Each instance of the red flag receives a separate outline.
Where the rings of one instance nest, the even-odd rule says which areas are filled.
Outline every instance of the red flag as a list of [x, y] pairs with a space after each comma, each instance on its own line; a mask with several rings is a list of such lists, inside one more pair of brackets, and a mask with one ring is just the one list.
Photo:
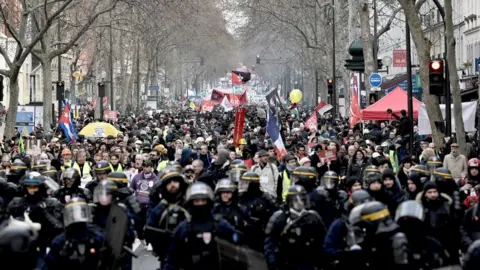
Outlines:
[[224, 93], [216, 89], [213, 89], [211, 96], [211, 100], [213, 103], [220, 104], [222, 102], [225, 95]]
[[234, 136], [233, 143], [235, 147], [238, 147], [240, 139], [243, 137], [244, 121], [245, 123], [246, 108], [238, 108], [235, 115], [234, 134]]
[[210, 101], [203, 101], [201, 107], [200, 111], [203, 112], [212, 112], [214, 108], [214, 104]]
[[239, 103], [240, 105], [248, 103], [247, 102], [247, 92], [246, 89], [242, 95], [240, 95], [239, 99]]
[[322, 115], [333, 108], [333, 106], [323, 101], [321, 101], [317, 106], [315, 109], [316, 113], [317, 112], [321, 115]]
[[232, 73], [232, 84], [243, 84], [242, 80], [240, 79], [239, 75], [233, 72]]
[[351, 95], [350, 116], [350, 126], [352, 127], [362, 119], [362, 113], [360, 109], [359, 102], [359, 78], [358, 74], [352, 72], [351, 77]]
[[318, 124], [317, 119], [317, 113], [318, 112], [314, 111], [310, 118], [306, 121], [304, 125], [305, 125], [305, 127], [309, 128], [309, 129], [313, 127], [313, 128], [317, 129]]

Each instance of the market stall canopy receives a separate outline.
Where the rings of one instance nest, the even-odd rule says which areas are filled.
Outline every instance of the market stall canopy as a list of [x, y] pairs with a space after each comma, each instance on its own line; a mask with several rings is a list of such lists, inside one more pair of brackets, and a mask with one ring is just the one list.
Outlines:
[[121, 132], [118, 130], [112, 125], [108, 123], [102, 122], [94, 122], [96, 123], [91, 123], [86, 126], [81, 130], [79, 134], [84, 136], [87, 137], [91, 137], [102, 138], [107, 137], [111, 135], [115, 137]]
[[[396, 114], [400, 117], [400, 111], [404, 110], [408, 111], [408, 96], [406, 91], [405, 91], [400, 87], [395, 88], [395, 89], [378, 101], [362, 111], [362, 120], [390, 120], [394, 119], [386, 110], [390, 109]], [[414, 119], [418, 119], [418, 113], [419, 107], [422, 102], [417, 99], [413, 98], [413, 115]]]

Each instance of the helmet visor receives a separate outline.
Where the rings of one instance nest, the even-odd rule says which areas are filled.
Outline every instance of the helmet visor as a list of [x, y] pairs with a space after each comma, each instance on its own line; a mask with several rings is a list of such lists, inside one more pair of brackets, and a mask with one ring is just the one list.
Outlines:
[[72, 224], [81, 222], [88, 223], [92, 222], [92, 217], [90, 209], [87, 203], [83, 202], [73, 202], [75, 203], [68, 204], [65, 208], [63, 212], [64, 222], [64, 226], [67, 227]]
[[404, 218], [408, 218], [417, 219], [421, 221], [424, 221], [425, 216], [423, 208], [420, 204], [415, 201], [404, 201], [406, 202], [400, 204], [396, 211], [395, 220], [397, 221], [400, 219]]
[[239, 168], [233, 168], [229, 173], [229, 178], [234, 182], [238, 183], [240, 180], [242, 176], [246, 171], [242, 170]]
[[293, 197], [289, 203], [290, 208], [291, 208], [297, 211], [302, 211], [308, 208], [309, 208], [309, 206], [308, 199], [306, 194], [301, 194], [293, 196]]
[[94, 189], [94, 203], [98, 203], [104, 206], [110, 205], [113, 199], [113, 191], [107, 188], [106, 188], [100, 184]]

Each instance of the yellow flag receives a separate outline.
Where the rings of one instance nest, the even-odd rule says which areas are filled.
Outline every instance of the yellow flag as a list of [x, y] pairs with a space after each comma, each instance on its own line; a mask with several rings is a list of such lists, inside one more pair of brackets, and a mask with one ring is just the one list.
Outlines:
[[196, 108], [196, 105], [192, 102], [190, 101], [189, 107], [193, 110], [197, 109]]

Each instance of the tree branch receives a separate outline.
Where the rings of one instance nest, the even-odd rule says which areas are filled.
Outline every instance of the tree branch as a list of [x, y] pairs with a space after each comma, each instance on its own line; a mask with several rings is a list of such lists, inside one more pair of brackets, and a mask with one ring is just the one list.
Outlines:
[[400, 6], [399, 8], [395, 9], [391, 15], [385, 26], [377, 32], [377, 34], [375, 38], [377, 40], [385, 33], [391, 29], [391, 25], [396, 16], [402, 9]]
[[[54, 19], [56, 19], [61, 13], [73, 0], [65, 0], [61, 6], [53, 13], [51, 17], [47, 17], [46, 20], [45, 24], [42, 28], [41, 30], [30, 43], [25, 46], [25, 49], [21, 55], [17, 60], [21, 63], [23, 63], [23, 62], [30, 53], [34, 47], [43, 37], [50, 27]], [[21, 46], [21, 44], [18, 45]]]
[[294, 27], [302, 36], [305, 41], [307, 49], [308, 48], [319, 50], [321, 50], [324, 52], [323, 48], [317, 46], [311, 45], [309, 40], [308, 37], [304, 31], [300, 29], [297, 25], [289, 21], [282, 19], [274, 13], [270, 11], [268, 11], [266, 12], [273, 16], [278, 20], [282, 22], [286, 23]]
[[106, 9], [103, 10], [96, 13], [91, 17], [89, 19], [83, 26], [81, 30], [67, 43], [63, 47], [53, 51], [49, 53], [48, 58], [51, 59], [67, 52], [84, 34], [90, 27], [93, 23], [99, 16], [108, 12], [114, 9], [119, 0], [114, 0], [110, 6]]

